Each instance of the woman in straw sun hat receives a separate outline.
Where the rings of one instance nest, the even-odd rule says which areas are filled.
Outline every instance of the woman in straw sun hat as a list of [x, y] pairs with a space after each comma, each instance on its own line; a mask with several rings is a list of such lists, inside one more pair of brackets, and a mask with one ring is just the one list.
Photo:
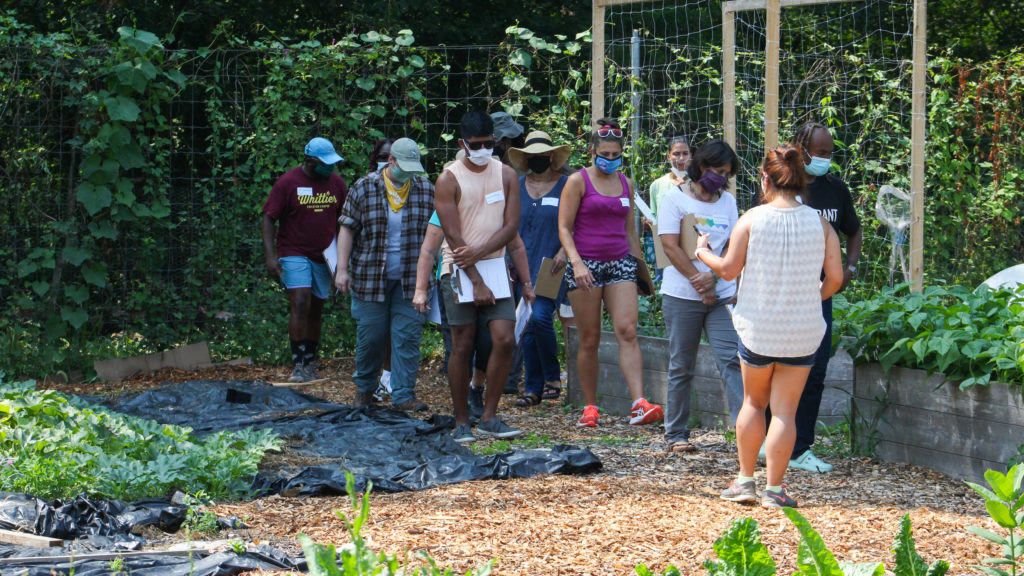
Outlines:
[[[570, 151], [566, 145], [556, 146], [549, 135], [541, 130], [528, 133], [522, 148], [511, 148], [508, 153], [509, 164], [518, 171], [528, 173], [519, 179], [521, 210], [518, 232], [525, 245], [528, 259], [531, 283], [537, 283], [543, 258], [553, 258], [554, 264], [549, 274], [561, 276], [565, 267], [566, 257], [558, 236], [558, 218], [560, 199], [567, 177], [557, 171], [568, 159]], [[555, 299], [538, 296], [533, 304], [532, 315], [520, 343], [524, 357], [525, 371], [524, 394], [517, 399], [516, 406], [527, 407], [539, 404], [542, 398], [553, 399], [559, 396], [561, 388], [557, 341], [553, 326], [553, 316], [564, 297], [564, 288]]]

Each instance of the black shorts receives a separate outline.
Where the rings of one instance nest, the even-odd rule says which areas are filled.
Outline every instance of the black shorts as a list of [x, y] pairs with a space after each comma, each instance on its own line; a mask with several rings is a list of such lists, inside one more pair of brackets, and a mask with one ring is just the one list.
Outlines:
[[[636, 260], [632, 255], [628, 254], [622, 258], [610, 261], [602, 261], [583, 259], [583, 263], [589, 270], [594, 279], [594, 287], [600, 287], [620, 282], [630, 282], [637, 283], [637, 275], [638, 265]], [[571, 263], [567, 263], [564, 273], [568, 291], [578, 289], [574, 276]]]

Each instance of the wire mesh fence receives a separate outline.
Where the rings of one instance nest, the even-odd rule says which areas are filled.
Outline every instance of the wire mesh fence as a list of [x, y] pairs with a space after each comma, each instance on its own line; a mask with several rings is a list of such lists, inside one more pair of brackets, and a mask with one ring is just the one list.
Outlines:
[[[46, 348], [54, 362], [92, 353], [120, 353], [88, 347], [114, 334], [141, 334], [144, 348], [158, 348], [199, 336], [236, 335], [222, 354], [265, 350], [264, 340], [285, 333], [285, 298], [266, 274], [259, 230], [260, 208], [275, 178], [300, 162], [303, 144], [314, 135], [331, 138], [346, 161], [340, 171], [350, 184], [371, 169], [368, 155], [377, 138], [410, 136], [421, 144], [431, 178], [456, 154], [458, 120], [469, 107], [510, 111], [527, 130], [542, 129], [573, 148], [570, 165], [584, 166], [590, 121], [590, 33], [544, 39], [513, 25], [500, 45], [416, 47], [412, 32], [355, 34], [330, 44], [309, 41], [292, 44], [228, 42], [220, 49], [169, 51], [143, 33], [127, 31], [110, 45], [81, 47], [65, 36], [37, 34], [2, 18], [5, 29], [0, 38], [0, 181], [4, 208], [0, 214], [0, 302], [6, 312], [0, 326], [9, 343], [6, 363], [25, 362]], [[910, 2], [865, 0], [783, 10], [780, 131], [786, 141], [800, 123], [813, 119], [829, 125], [837, 141], [833, 170], [851, 185], [865, 229], [865, 257], [857, 278], [868, 291], [901, 279], [892, 253], [899, 240], [874, 216], [877, 191], [883, 184], [907, 189], [910, 123]], [[607, 111], [623, 120], [628, 133], [627, 166], [641, 194], [668, 169], [664, 138], [670, 130], [689, 136], [694, 146], [722, 134], [722, 17], [719, 3], [656, 1], [623, 5], [607, 11]], [[764, 12], [739, 12], [736, 23], [737, 150], [744, 164], [736, 185], [741, 209], [754, 204], [764, 137]], [[990, 154], [1004, 168], [1021, 158], [1005, 144], [1021, 119], [1011, 111], [1020, 94], [1010, 89], [999, 103], [972, 103], [971, 89], [954, 90], [956, 66], [946, 62], [944, 86], [959, 107], [938, 126], [972, 154]], [[956, 263], [986, 243], [966, 233], [941, 246]], [[999, 188], [984, 174], [975, 176], [995, 198], [1020, 182], [1007, 171]], [[979, 82], [984, 70], [962, 68], [962, 86]], [[946, 218], [951, 201], [930, 211], [929, 218]], [[332, 346], [348, 348], [352, 337], [337, 335]], [[948, 188], [954, 178], [928, 175]], [[957, 124], [973, 123], [974, 133], [958, 130]]]

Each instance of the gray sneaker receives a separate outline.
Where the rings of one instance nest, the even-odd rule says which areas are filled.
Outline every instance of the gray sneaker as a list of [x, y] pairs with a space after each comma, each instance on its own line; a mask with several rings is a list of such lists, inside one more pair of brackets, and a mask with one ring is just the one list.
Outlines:
[[722, 492], [720, 496], [723, 500], [742, 503], [753, 502], [757, 501], [757, 496], [754, 481], [739, 483], [734, 480], [727, 489]]
[[770, 508], [797, 508], [797, 501], [792, 498], [787, 494], [786, 487], [783, 485], [780, 492], [776, 492], [765, 490], [762, 495], [761, 503], [763, 507]]
[[499, 417], [495, 416], [489, 420], [481, 422], [477, 427], [477, 431], [482, 434], [499, 438], [510, 438], [518, 436], [522, 434], [522, 432], [509, 426], [502, 421]]
[[479, 420], [484, 410], [484, 402], [483, 398], [484, 394], [484, 387], [478, 387], [470, 385], [469, 390], [468, 403], [469, 413], [471, 419]]
[[466, 443], [475, 442], [476, 440], [472, 433], [470, 426], [467, 424], [463, 424], [455, 427], [451, 435], [453, 440], [459, 443]]
[[306, 370], [304, 365], [300, 364], [296, 364], [293, 369], [290, 376], [286, 382], [293, 383], [301, 383], [307, 381]]
[[313, 363], [303, 364], [302, 366], [305, 377], [305, 382], [311, 382], [319, 379], [319, 376], [317, 375], [315, 366]]

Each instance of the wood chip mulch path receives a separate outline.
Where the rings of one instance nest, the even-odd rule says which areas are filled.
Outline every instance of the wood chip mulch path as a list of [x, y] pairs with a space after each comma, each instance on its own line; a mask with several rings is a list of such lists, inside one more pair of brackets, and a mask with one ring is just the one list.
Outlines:
[[[587, 446], [603, 460], [603, 470], [584, 476], [545, 476], [526, 479], [461, 483], [418, 492], [371, 495], [370, 519], [362, 532], [374, 548], [401, 556], [424, 550], [440, 565], [462, 574], [496, 557], [495, 575], [630, 575], [641, 562], [658, 574], [671, 563], [685, 574], [704, 574], [703, 561], [714, 558], [713, 543], [734, 519], [750, 516], [758, 521], [763, 539], [782, 574], [796, 571], [798, 532], [780, 511], [722, 501], [717, 496], [736, 473], [735, 448], [720, 431], [698, 428], [690, 438], [700, 451], [683, 456], [665, 454], [661, 426], [631, 427], [623, 419], [604, 416], [599, 429], [576, 429], [577, 410], [553, 400], [527, 410], [513, 407], [514, 396], [503, 396], [500, 413], [508, 423], [523, 430], [530, 447], [566, 443]], [[951, 563], [950, 574], [978, 573], [969, 566], [1002, 552], [964, 530], [970, 524], [1000, 530], [987, 516], [982, 499], [960, 481], [926, 469], [863, 458], [826, 457], [836, 466], [831, 475], [788, 471], [786, 481], [802, 512], [841, 562], [883, 562], [892, 569], [892, 543], [901, 516], [910, 514], [918, 552], [929, 563], [940, 558]], [[217, 537], [269, 544], [296, 555], [302, 554], [294, 536], [302, 532], [322, 543], [344, 544], [348, 537], [335, 511], [351, 514], [348, 497], [290, 498], [276, 496], [250, 501], [219, 503], [213, 508], [220, 516], [241, 516], [249, 529], [224, 533]], [[286, 367], [233, 366], [194, 371], [166, 370], [120, 383], [47, 384], [64, 392], [95, 395], [120, 394], [193, 379], [250, 379], [281, 382], [290, 374]], [[351, 359], [327, 360], [319, 371], [328, 380], [297, 388], [338, 403], [351, 403], [354, 393]], [[416, 393], [438, 413], [452, 413], [447, 383], [433, 363], [422, 369]], [[183, 535], [161, 535], [146, 531], [152, 547], [163, 547], [183, 540]], [[494, 441], [479, 440], [473, 449], [483, 450]]]

